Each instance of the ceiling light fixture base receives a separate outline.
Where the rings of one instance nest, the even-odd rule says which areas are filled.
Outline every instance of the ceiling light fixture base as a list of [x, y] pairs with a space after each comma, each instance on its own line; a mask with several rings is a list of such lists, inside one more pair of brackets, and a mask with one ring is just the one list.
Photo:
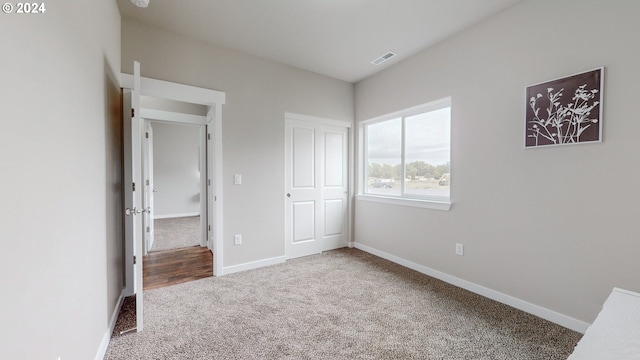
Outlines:
[[138, 7], [143, 8], [147, 8], [149, 4], [149, 0], [130, 0], [132, 4], [133, 4]]

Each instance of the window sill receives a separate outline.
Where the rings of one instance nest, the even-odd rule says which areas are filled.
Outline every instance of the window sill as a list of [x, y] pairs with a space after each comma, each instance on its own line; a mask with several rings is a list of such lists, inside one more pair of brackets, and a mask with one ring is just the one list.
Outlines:
[[390, 197], [373, 195], [365, 194], [356, 195], [356, 200], [374, 202], [397, 205], [408, 206], [414, 207], [431, 209], [445, 211], [449, 211], [452, 205], [451, 202], [420, 199], [402, 198], [396, 197]]

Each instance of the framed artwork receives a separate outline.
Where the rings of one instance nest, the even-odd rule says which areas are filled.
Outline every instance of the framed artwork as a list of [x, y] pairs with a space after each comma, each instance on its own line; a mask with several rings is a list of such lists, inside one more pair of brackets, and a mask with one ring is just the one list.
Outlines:
[[597, 69], [533, 85], [526, 87], [525, 144], [525, 148], [560, 145], [566, 145], [602, 141], [602, 109], [604, 74], [604, 66]]

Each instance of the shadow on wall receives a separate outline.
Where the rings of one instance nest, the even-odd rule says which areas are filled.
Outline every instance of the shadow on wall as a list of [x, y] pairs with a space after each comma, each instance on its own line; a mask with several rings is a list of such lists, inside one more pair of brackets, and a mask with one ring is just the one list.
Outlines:
[[122, 106], [122, 94], [118, 78], [113, 72], [106, 58], [104, 58], [105, 134], [105, 186], [106, 208], [106, 229], [107, 249], [106, 253], [107, 273], [107, 288], [108, 303], [107, 315], [110, 320], [112, 313], [116, 307], [125, 282], [124, 265], [124, 254], [123, 201], [123, 129]]

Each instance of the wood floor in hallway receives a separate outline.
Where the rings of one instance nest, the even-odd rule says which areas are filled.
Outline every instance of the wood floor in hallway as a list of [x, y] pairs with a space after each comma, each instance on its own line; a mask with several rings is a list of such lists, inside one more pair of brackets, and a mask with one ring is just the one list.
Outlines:
[[213, 255], [210, 250], [205, 247], [194, 246], [181, 249], [153, 252], [143, 257], [143, 278], [144, 290], [154, 289], [200, 279], [213, 276]]

